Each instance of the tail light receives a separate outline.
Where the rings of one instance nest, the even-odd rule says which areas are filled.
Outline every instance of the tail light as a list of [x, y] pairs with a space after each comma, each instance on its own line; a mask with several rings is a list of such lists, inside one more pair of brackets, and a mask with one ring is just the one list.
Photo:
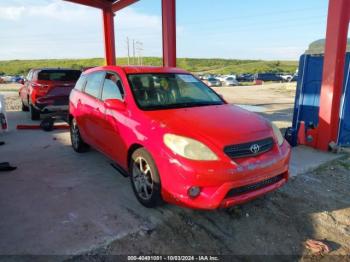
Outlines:
[[49, 89], [49, 86], [47, 85], [40, 84], [36, 83], [32, 83], [31, 85], [34, 90], [36, 90], [38, 95], [43, 95], [47, 93]]
[[33, 83], [30, 85], [34, 88], [46, 89], [50, 86], [41, 84], [35, 83]]

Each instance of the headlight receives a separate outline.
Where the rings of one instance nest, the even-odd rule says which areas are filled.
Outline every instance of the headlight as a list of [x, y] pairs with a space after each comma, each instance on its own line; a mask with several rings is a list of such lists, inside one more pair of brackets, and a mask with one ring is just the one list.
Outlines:
[[209, 161], [213, 161], [218, 160], [218, 158], [215, 153], [214, 153], [206, 146], [200, 142], [189, 138], [184, 137], [171, 134], [164, 134], [164, 144], [171, 150], [176, 154], [177, 154], [188, 159], [194, 160]]
[[284, 138], [279, 128], [273, 123], [271, 123], [276, 139], [277, 137], [278, 145], [281, 146], [283, 144], [284, 140]]

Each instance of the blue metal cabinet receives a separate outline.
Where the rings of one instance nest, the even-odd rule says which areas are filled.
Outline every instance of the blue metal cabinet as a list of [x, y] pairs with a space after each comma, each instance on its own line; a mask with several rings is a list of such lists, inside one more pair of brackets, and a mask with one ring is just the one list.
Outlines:
[[[304, 121], [306, 128], [310, 128], [317, 127], [319, 120], [319, 110], [321, 87], [322, 83], [323, 65], [324, 58], [323, 55], [302, 55], [300, 59], [299, 68], [299, 77], [298, 79], [292, 128], [289, 130], [288, 139], [292, 146], [297, 146], [297, 136], [301, 120]], [[347, 53], [346, 58], [344, 87], [343, 92], [343, 99], [340, 111], [341, 112], [340, 119], [340, 126], [339, 131], [338, 144], [342, 146], [350, 146], [350, 70], [349, 72], [350, 53]]]

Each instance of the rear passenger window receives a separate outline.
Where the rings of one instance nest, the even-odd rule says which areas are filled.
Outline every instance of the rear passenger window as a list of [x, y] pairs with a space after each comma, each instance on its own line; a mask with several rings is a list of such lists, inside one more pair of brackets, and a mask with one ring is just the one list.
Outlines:
[[102, 85], [103, 79], [104, 81], [105, 72], [96, 72], [98, 73], [93, 73], [88, 76], [87, 83], [85, 87], [85, 93], [86, 93], [94, 97], [99, 98], [100, 90]]
[[116, 99], [123, 100], [124, 95], [124, 91], [122, 85], [121, 80], [119, 76], [113, 73], [107, 73], [104, 81], [102, 95], [102, 100], [111, 99]]
[[81, 91], [83, 90], [86, 82], [87, 76], [85, 75], [81, 75], [81, 76], [77, 82], [75, 86], [75, 89]]

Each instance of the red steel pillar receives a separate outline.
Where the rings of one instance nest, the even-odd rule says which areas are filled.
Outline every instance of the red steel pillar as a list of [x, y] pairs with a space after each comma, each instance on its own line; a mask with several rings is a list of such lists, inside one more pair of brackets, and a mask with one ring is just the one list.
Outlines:
[[163, 66], [168, 67], [176, 67], [176, 4], [175, 0], [162, 0], [162, 19], [163, 51]]
[[103, 15], [104, 38], [106, 64], [109, 65], [116, 65], [116, 58], [115, 45], [114, 24], [114, 11], [113, 13], [111, 6], [110, 8], [106, 8], [102, 9]]
[[339, 127], [339, 116], [344, 77], [344, 71], [346, 51], [348, 30], [349, 26], [350, 10], [350, 0], [329, 0], [329, 6], [326, 38], [322, 86], [320, 100], [319, 123], [317, 130], [317, 140], [316, 147], [321, 150], [328, 150], [329, 143], [333, 141], [337, 143], [337, 139]]

